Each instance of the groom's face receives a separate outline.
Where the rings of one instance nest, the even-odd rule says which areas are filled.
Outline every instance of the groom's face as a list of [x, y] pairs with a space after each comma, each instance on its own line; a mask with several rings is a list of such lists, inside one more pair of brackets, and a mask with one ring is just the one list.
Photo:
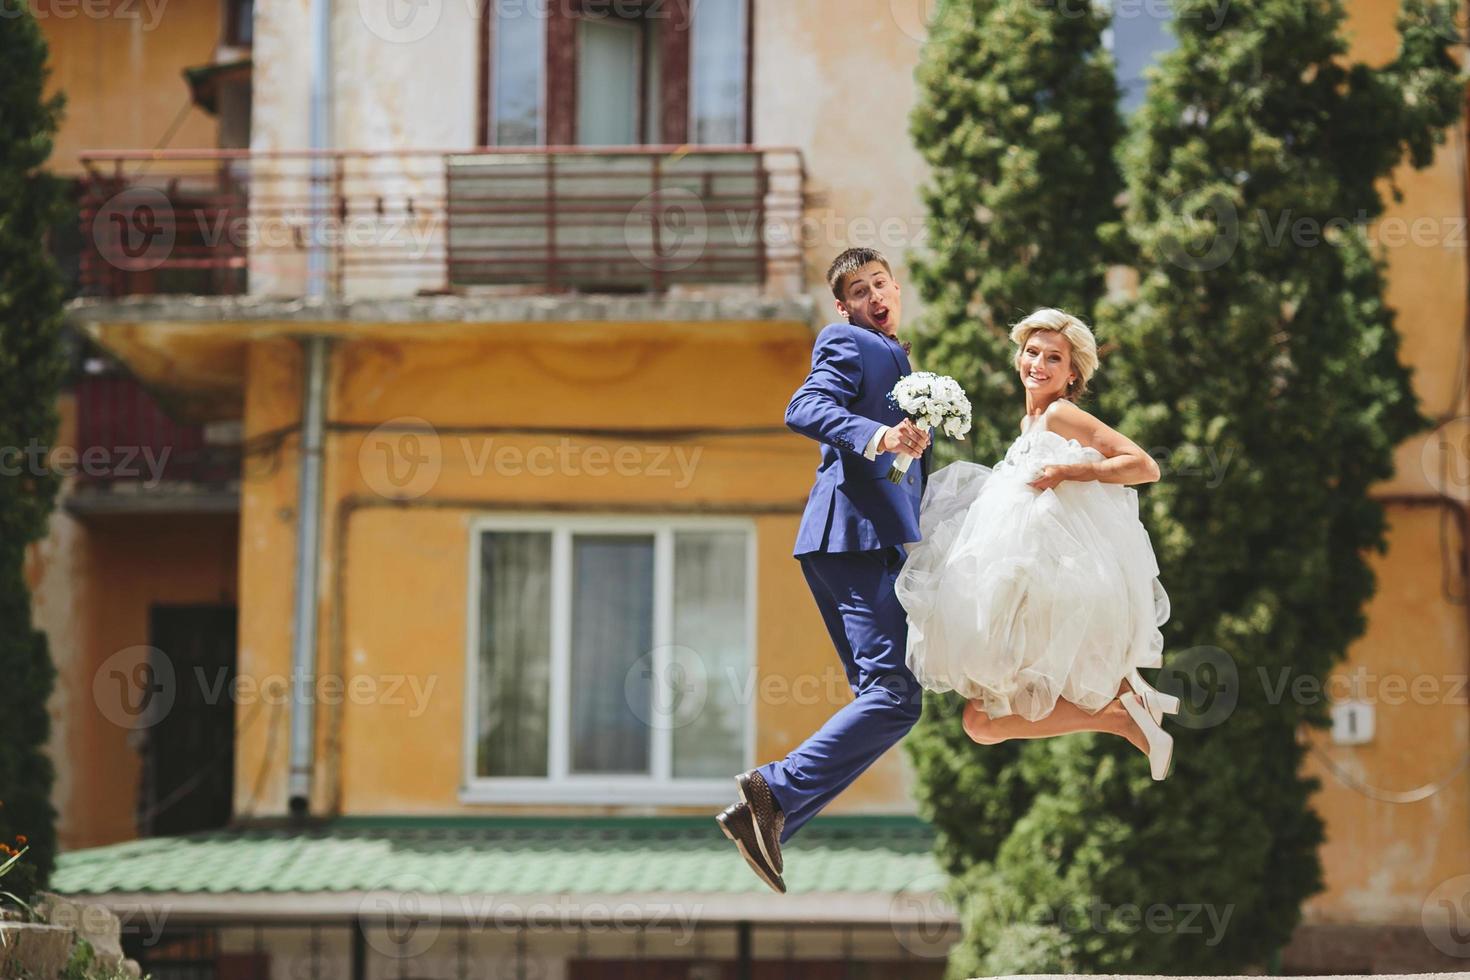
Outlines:
[[844, 299], [837, 302], [837, 309], [854, 324], [878, 330], [891, 336], [896, 335], [901, 321], [901, 306], [900, 287], [884, 263], [874, 261], [867, 264], [848, 276], [843, 289]]

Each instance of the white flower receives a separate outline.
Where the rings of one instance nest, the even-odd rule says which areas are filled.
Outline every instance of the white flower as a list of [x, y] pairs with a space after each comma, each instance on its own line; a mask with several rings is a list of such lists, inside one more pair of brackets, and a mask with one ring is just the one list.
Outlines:
[[927, 372], [916, 372], [898, 380], [892, 393], [894, 400], [905, 414], [927, 429], [943, 431], [952, 438], [960, 438], [970, 430], [972, 407], [962, 387], [952, 378]]

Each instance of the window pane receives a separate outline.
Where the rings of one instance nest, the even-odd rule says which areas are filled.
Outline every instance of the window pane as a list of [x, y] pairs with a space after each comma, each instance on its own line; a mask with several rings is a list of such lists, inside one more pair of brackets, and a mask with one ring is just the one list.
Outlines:
[[494, 145], [505, 146], [537, 145], [541, 142], [542, 80], [545, 47], [544, 36], [544, 19], [536, 14], [534, 4], [497, 4], [491, 5], [495, 11], [491, 85], [493, 102], [491, 140]]
[[644, 719], [651, 717], [651, 674], [639, 663], [652, 648], [654, 543], [653, 536], [577, 535], [573, 544], [573, 608], [571, 668], [571, 771], [578, 773], [650, 773], [650, 729]]
[[1143, 71], [1154, 64], [1161, 55], [1173, 49], [1177, 43], [1169, 26], [1170, 9], [1164, 4], [1115, 4], [1111, 28], [1111, 46], [1117, 65], [1116, 69], [1119, 86], [1122, 92], [1121, 107], [1125, 113], [1131, 112], [1143, 103], [1147, 82]]
[[691, 42], [690, 92], [691, 104], [691, 141], [700, 144], [742, 144], [746, 142], [745, 126], [746, 80], [746, 0], [702, 0], [694, 7], [693, 34]]
[[746, 535], [739, 532], [680, 532], [675, 536], [674, 599], [674, 668], [669, 672], [677, 688], [673, 708], [672, 774], [677, 778], [719, 778], [743, 770], [747, 708], [740, 693], [754, 689], [747, 614]]
[[662, 67], [662, 42], [663, 20], [651, 19], [644, 22], [644, 117], [645, 121], [643, 139], [645, 143], [656, 144], [662, 141], [662, 104], [663, 94]]
[[546, 533], [494, 532], [481, 536], [481, 562], [477, 773], [481, 776], [547, 776], [548, 770], [551, 560], [551, 536]]
[[580, 20], [579, 27], [578, 142], [583, 145], [601, 146], [630, 145], [637, 142], [640, 105], [641, 60], [643, 45], [642, 29], [638, 25], [614, 19], [602, 20]]

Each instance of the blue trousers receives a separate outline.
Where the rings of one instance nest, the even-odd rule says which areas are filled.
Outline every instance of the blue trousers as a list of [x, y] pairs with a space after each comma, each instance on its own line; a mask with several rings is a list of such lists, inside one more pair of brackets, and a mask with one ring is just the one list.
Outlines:
[[784, 843], [910, 730], [921, 714], [923, 693], [905, 662], [907, 626], [906, 615], [894, 592], [894, 583], [905, 557], [898, 547], [875, 551], [799, 555], [806, 578], [839, 655], [855, 697], [788, 756], [759, 768], [786, 818], [781, 838]]

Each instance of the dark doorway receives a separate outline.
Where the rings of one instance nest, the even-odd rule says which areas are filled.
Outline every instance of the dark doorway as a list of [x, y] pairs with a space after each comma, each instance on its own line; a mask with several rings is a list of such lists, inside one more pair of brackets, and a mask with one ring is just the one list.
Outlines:
[[150, 612], [150, 646], [167, 658], [173, 689], [172, 704], [147, 731], [139, 807], [139, 833], [144, 836], [176, 835], [226, 826], [231, 819], [236, 711], [235, 697], [237, 611], [235, 606], [194, 605], [186, 606], [154, 606]]

